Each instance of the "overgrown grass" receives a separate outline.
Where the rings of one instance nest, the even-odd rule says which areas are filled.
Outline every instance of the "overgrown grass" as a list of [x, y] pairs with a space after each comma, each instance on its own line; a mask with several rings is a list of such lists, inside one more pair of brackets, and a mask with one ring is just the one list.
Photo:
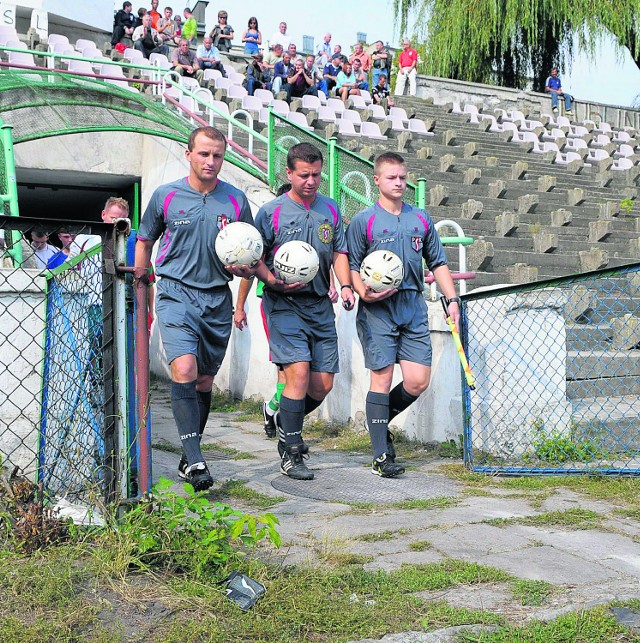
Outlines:
[[533, 516], [489, 519], [482, 522], [486, 524], [500, 527], [515, 524], [535, 526], [547, 526], [564, 527], [579, 530], [593, 529], [599, 526], [605, 517], [593, 511], [576, 508], [563, 511], [552, 511]]
[[431, 542], [425, 540], [420, 541], [414, 541], [409, 544], [409, 549], [416, 552], [430, 550], [433, 546]]
[[516, 579], [512, 582], [512, 586], [514, 597], [524, 606], [538, 606], [543, 605], [552, 594], [556, 591], [553, 585], [545, 581], [524, 579]]
[[246, 399], [239, 399], [232, 396], [227, 392], [215, 390], [212, 393], [211, 410], [215, 412], [240, 413], [249, 419], [253, 419], [257, 417], [261, 417], [261, 406], [262, 402], [258, 400], [250, 398]]
[[286, 500], [285, 496], [270, 496], [257, 491], [247, 486], [247, 481], [241, 480], [229, 480], [208, 493], [208, 497], [214, 500], [219, 501], [232, 499], [241, 501], [255, 508], [266, 509], [274, 506]]

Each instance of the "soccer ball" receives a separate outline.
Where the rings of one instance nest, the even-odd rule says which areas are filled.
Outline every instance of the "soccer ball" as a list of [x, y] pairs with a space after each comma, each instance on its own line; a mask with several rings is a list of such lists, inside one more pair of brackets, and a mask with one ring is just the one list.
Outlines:
[[215, 250], [218, 257], [223, 264], [241, 267], [252, 267], [261, 259], [263, 252], [263, 240], [258, 230], [253, 226], [244, 222], [232, 222], [225, 226], [218, 234], [215, 240]]
[[376, 292], [380, 292], [389, 289], [397, 288], [401, 283], [404, 277], [404, 271], [402, 261], [395, 253], [385, 250], [377, 250], [366, 256], [361, 264], [360, 273], [361, 278], [365, 286]]
[[295, 240], [283, 244], [277, 251], [274, 257], [274, 270], [276, 277], [288, 284], [297, 282], [308, 283], [313, 280], [317, 273], [319, 268], [319, 259], [316, 250], [309, 244], [303, 241]]

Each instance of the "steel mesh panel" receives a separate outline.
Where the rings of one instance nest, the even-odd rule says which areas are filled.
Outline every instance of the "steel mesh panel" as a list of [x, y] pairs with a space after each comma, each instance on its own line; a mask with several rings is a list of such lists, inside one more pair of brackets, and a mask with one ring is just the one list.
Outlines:
[[465, 446], [467, 459], [474, 469], [508, 473], [640, 473], [640, 265], [630, 267], [475, 295], [465, 302], [464, 327], [470, 364], [476, 379], [476, 391], [466, 391]]
[[[8, 195], [8, 189], [7, 170], [5, 160], [5, 149], [2, 137], [0, 137], [0, 194], [4, 195]], [[8, 216], [10, 214], [8, 202], [2, 202], [2, 209], [0, 214]]]
[[373, 164], [354, 154], [340, 148], [338, 162], [338, 200], [344, 221], [348, 224], [356, 214], [374, 203], [378, 197], [378, 191], [373, 180]]

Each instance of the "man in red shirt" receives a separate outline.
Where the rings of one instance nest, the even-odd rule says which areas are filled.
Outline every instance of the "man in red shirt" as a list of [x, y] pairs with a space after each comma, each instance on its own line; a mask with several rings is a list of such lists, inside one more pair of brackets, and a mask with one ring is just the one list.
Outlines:
[[399, 59], [399, 68], [396, 81], [395, 95], [403, 95], [407, 78], [409, 81], [409, 95], [416, 96], [416, 83], [418, 55], [417, 51], [411, 48], [411, 43], [409, 39], [404, 39], [402, 45], [403, 49], [400, 54]]
[[372, 61], [370, 55], [363, 51], [362, 43], [357, 43], [354, 47], [354, 52], [349, 59], [349, 61], [352, 65], [356, 59], [360, 61], [362, 69], [367, 75], [372, 66]]
[[159, 0], [151, 0], [151, 10], [148, 12], [151, 16], [151, 25], [153, 29], [158, 30], [158, 23], [160, 19], [161, 21], [162, 15], [158, 11]]

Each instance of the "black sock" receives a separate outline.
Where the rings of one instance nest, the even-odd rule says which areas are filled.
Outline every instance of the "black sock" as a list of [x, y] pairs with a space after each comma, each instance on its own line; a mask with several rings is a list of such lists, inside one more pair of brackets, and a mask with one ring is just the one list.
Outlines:
[[210, 411], [211, 407], [212, 391], [197, 391], [199, 412], [200, 416], [199, 433], [201, 438], [204, 432]]
[[302, 429], [305, 412], [305, 400], [295, 400], [282, 395], [280, 402], [280, 409], [279, 414], [281, 427], [284, 434], [286, 446], [292, 446], [302, 443]]
[[389, 408], [389, 394], [373, 392], [369, 391], [366, 398], [366, 414], [368, 427], [373, 449], [374, 459], [379, 457], [386, 452], [386, 441], [388, 424]]
[[403, 386], [403, 381], [394, 387], [389, 394], [389, 415], [388, 420], [389, 422], [407, 408], [419, 398], [411, 394], [406, 391]]
[[184, 453], [189, 465], [204, 461], [200, 448], [200, 436], [199, 432], [200, 414], [195, 379], [193, 382], [185, 383], [172, 382], [171, 391], [171, 397], [172, 409]]
[[305, 403], [304, 414], [306, 415], [311, 412], [318, 408], [321, 404], [323, 400], [317, 400], [313, 398], [307, 394], [304, 401]]

